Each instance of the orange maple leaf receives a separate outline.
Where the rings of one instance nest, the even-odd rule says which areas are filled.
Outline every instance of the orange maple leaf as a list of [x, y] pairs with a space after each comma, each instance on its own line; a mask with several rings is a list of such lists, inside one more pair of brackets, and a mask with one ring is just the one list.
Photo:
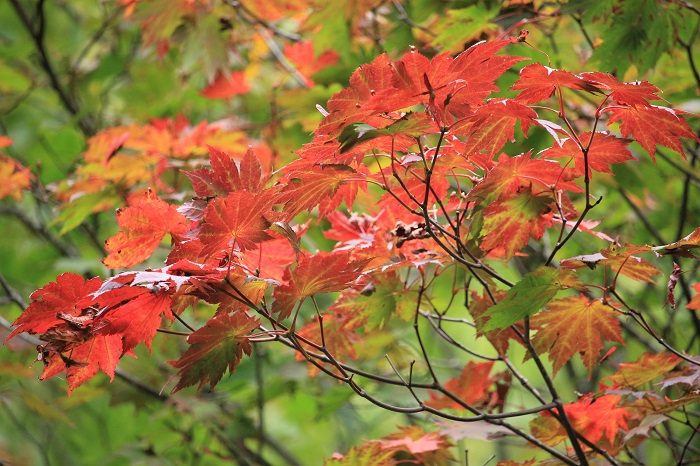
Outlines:
[[22, 196], [22, 191], [29, 188], [34, 178], [29, 169], [25, 167], [18, 162], [11, 158], [0, 154], [0, 199], [7, 197], [11, 197], [16, 201], [20, 201]]
[[119, 226], [122, 230], [107, 240], [105, 244], [106, 249], [109, 254], [102, 262], [111, 269], [131, 267], [147, 259], [156, 249], [166, 234], [177, 235], [184, 234], [187, 229], [188, 220], [177, 211], [177, 207], [161, 200], [149, 189], [142, 200], [136, 204], [117, 211], [117, 220]]
[[245, 73], [242, 71], [231, 71], [230, 73], [226, 74], [219, 72], [211, 83], [204, 89], [200, 91], [200, 95], [210, 99], [227, 99], [234, 96], [244, 94], [250, 90], [250, 86], [245, 79]]
[[528, 189], [511, 196], [503, 201], [495, 202], [486, 207], [483, 212], [484, 222], [481, 232], [482, 240], [479, 246], [482, 250], [488, 252], [498, 248], [503, 248], [505, 262], [509, 260], [528, 243], [531, 237], [536, 240], [541, 239], [545, 232], [546, 227], [552, 226], [552, 207], [553, 201], [549, 195], [533, 195], [531, 191]]
[[618, 385], [628, 387], [637, 387], [646, 383], [674, 369], [682, 360], [677, 356], [671, 353], [665, 353], [653, 354], [646, 352], [639, 357], [636, 362], [619, 364], [617, 373], [606, 378]]
[[565, 363], [578, 353], [587, 369], [589, 379], [601, 352], [604, 347], [603, 340], [618, 342], [624, 345], [619, 322], [616, 318], [617, 314], [609, 307], [605, 305], [599, 300], [590, 301], [584, 295], [580, 295], [551, 301], [547, 305], [547, 310], [531, 317], [531, 327], [538, 330], [533, 340], [534, 347], [540, 353], [549, 352], [549, 358], [553, 363], [553, 370], [554, 376]]
[[593, 269], [598, 264], [611, 266], [612, 271], [639, 281], [646, 281], [650, 283], [655, 283], [652, 277], [659, 274], [661, 272], [646, 260], [633, 254], [641, 252], [649, 252], [652, 248], [648, 246], [643, 246], [627, 245], [621, 249], [617, 244], [613, 243], [601, 250], [600, 253], [595, 254], [578, 256], [562, 260], [560, 264], [562, 268], [577, 269], [586, 266]]

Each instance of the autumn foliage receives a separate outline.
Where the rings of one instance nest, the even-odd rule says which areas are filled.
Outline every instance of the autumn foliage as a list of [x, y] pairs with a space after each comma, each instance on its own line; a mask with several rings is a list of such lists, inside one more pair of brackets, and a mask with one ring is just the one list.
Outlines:
[[[141, 343], [150, 351], [157, 333], [165, 333], [175, 351], [165, 391], [213, 392], [226, 373], [239, 378], [237, 370], [261, 346], [304, 362], [310, 378], [329, 377], [382, 410], [427, 414], [426, 420], [328, 457], [325, 464], [448, 464], [458, 458], [454, 445], [468, 435], [443, 423], [487, 423], [540, 449], [537, 459], [499, 464], [537, 464], [547, 458], [566, 464], [637, 462], [631, 449], [650, 440], [658, 425], [684, 415], [700, 399], [697, 355], [668, 341], [641, 305], [676, 311], [677, 285], [700, 248], [700, 224], [685, 224], [683, 233], [665, 243], [653, 237], [633, 242], [604, 226], [615, 207], [602, 192], [624, 189], [624, 171], [658, 163], [658, 151], [686, 170], [697, 159], [700, 137], [689, 124], [697, 116], [669, 104], [654, 84], [606, 72], [558, 69], [525, 32], [512, 29], [487, 36], [455, 54], [445, 25], [435, 42], [447, 51], [410, 47], [402, 54], [382, 53], [352, 71], [346, 84], [318, 105], [319, 117], [311, 138], [286, 158], [268, 141], [218, 123], [191, 123], [182, 116], [104, 128], [92, 134], [72, 178], [52, 187], [58, 210], [53, 226], [68, 235], [96, 215], [116, 209], [117, 232], [105, 238], [102, 264], [114, 272], [104, 279], [67, 271], [36, 291], [4, 342], [12, 343], [25, 333], [37, 336], [42, 379], [65, 376], [69, 396], [101, 371], [113, 380], [121, 359], [134, 357]], [[174, 45], [170, 38], [183, 17], [197, 24], [216, 2], [178, 1], [176, 17], [165, 16], [163, 2], [122, 1], [125, 15], [141, 24], [144, 45], [155, 46], [161, 61]], [[300, 87], [312, 88], [325, 70], [338, 64], [342, 54], [292, 39], [275, 52]], [[201, 97], [231, 100], [255, 91], [245, 71], [211, 65]], [[257, 20], [269, 42], [273, 21], [304, 14], [303, 2], [241, 2], [240, 17]], [[5, 155], [0, 158], [0, 196], [17, 200], [38, 181], [30, 169]], [[562, 373], [591, 381], [589, 393], [573, 394]], [[685, 293], [685, 315], [697, 325], [698, 298]], [[646, 287], [662, 291], [644, 304], [630, 296]], [[683, 438], [689, 446], [698, 429], [695, 413]], [[626, 350], [641, 343], [649, 343], [647, 351]], [[629, 204], [641, 211], [644, 201], [636, 197]], [[649, 184], [645, 196], [663, 188]], [[410, 340], [411, 351], [395, 346]]]

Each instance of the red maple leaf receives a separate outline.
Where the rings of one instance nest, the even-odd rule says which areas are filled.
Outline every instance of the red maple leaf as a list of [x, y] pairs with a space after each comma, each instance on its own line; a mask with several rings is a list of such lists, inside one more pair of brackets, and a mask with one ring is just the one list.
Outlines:
[[284, 274], [284, 279], [287, 284], [276, 287], [274, 294], [275, 300], [272, 306], [272, 311], [280, 314], [280, 320], [291, 315], [295, 302], [316, 294], [340, 291], [344, 290], [351, 283], [359, 277], [368, 260], [350, 262], [347, 252], [335, 252], [329, 253], [321, 252], [313, 256], [302, 258], [295, 269], [287, 268]]
[[[318, 345], [324, 345], [334, 359], [341, 362], [345, 362], [349, 359], [357, 359], [357, 357], [354, 345], [361, 341], [361, 337], [354, 332], [354, 328], [349, 323], [347, 318], [340, 318], [326, 313], [323, 317], [323, 331], [321, 331], [321, 327], [317, 318], [298, 331], [298, 335], [305, 338]], [[312, 364], [308, 364], [308, 372], [310, 376], [314, 376], [320, 372], [319, 368]], [[306, 357], [297, 351], [296, 356], [297, 361], [303, 361]], [[312, 349], [312, 347], [307, 347], [307, 349]]]
[[[597, 397], [585, 396], [573, 403], [564, 405], [564, 409], [574, 429], [593, 443], [599, 443], [605, 434], [609, 446], [612, 447], [621, 429], [628, 430], [626, 419], [631, 417], [631, 413], [625, 409], [617, 406], [622, 397], [617, 395], [608, 394]], [[555, 445], [569, 438], [564, 428], [559, 421], [555, 420], [553, 415], [546, 411], [530, 423], [531, 431], [533, 435], [548, 445]]]
[[268, 240], [273, 238], [265, 231], [273, 224], [267, 218], [274, 214], [271, 209], [274, 202], [274, 198], [271, 191], [254, 194], [247, 191], [235, 191], [223, 198], [218, 198], [209, 203], [204, 213], [204, 223], [201, 228], [199, 238], [204, 247], [200, 254], [206, 257], [221, 251], [229, 251], [232, 247], [240, 250], [255, 249], [257, 243]]
[[19, 333], [26, 332], [33, 334], [43, 334], [50, 329], [61, 324], [65, 324], [67, 320], [57, 317], [57, 315], [69, 315], [78, 318], [82, 313], [82, 308], [77, 304], [89, 294], [97, 290], [103, 282], [98, 276], [87, 281], [81, 276], [73, 273], [67, 272], [58, 276], [55, 282], [49, 283], [30, 295], [32, 301], [29, 307], [12, 323], [16, 327], [5, 340], [6, 342]]
[[120, 335], [97, 335], [63, 353], [60, 357], [54, 356], [47, 360], [44, 370], [39, 378], [43, 380], [59, 374], [65, 371], [69, 394], [76, 388], [96, 375], [99, 369], [110, 377], [110, 381], [114, 379], [116, 367], [123, 354], [122, 339]]
[[608, 442], [612, 445], [621, 428], [627, 430], [627, 418], [631, 417], [631, 413], [624, 408], [617, 407], [623, 397], [616, 395], [609, 394], [598, 397], [584, 397], [576, 402], [563, 406], [575, 430], [581, 433], [594, 443], [599, 442], [604, 434]]
[[[285, 203], [284, 211], [290, 220], [303, 211], [312, 209], [324, 201], [334, 200], [333, 204], [328, 204], [318, 216], [322, 216], [332, 210], [343, 200], [350, 209], [357, 192], [357, 183], [365, 183], [363, 174], [346, 165], [314, 165], [307, 168], [295, 170], [288, 174], [286, 184], [281, 192], [279, 201]], [[344, 191], [341, 187], [345, 187]]]
[[260, 192], [264, 186], [265, 181], [262, 177], [263, 173], [262, 167], [252, 148], [249, 148], [240, 162], [240, 170], [235, 159], [225, 152], [209, 145], [210, 163], [213, 170], [202, 168], [185, 173], [191, 181], [196, 194], [201, 197], [224, 197], [232, 191], [245, 190], [254, 193]]
[[[588, 163], [590, 169], [605, 173], [612, 173], [610, 166], [611, 164], [622, 163], [631, 160], [635, 160], [630, 151], [627, 147], [631, 140], [616, 137], [605, 132], [596, 132], [588, 150]], [[584, 155], [578, 144], [571, 138], [568, 138], [557, 141], [555, 146], [542, 152], [542, 157], [561, 158], [569, 158], [575, 160], [576, 173], [581, 176], [584, 175], [585, 170], [584, 159]], [[580, 134], [579, 139], [584, 146], [587, 146], [591, 137], [590, 131]]]
[[242, 261], [250, 271], [255, 271], [258, 277], [275, 280], [281, 282], [283, 279], [284, 268], [289, 264], [295, 262], [298, 254], [294, 249], [287, 238], [274, 234], [273, 239], [258, 244], [256, 249], [243, 251]]
[[143, 199], [136, 204], [117, 211], [117, 220], [119, 226], [122, 230], [106, 241], [105, 247], [109, 254], [102, 262], [109, 268], [124, 268], [133, 266], [147, 259], [156, 249], [166, 234], [176, 235], [185, 234], [189, 221], [177, 211], [177, 207], [169, 204], [156, 197], [154, 193], [149, 189]]
[[335, 64], [338, 61], [339, 55], [335, 50], [327, 50], [316, 57], [314, 53], [314, 46], [312, 42], [295, 42], [290, 44], [286, 44], [283, 53], [296, 67], [298, 72], [303, 76], [307, 87], [313, 87], [315, 83], [311, 78], [311, 76], [324, 69]]
[[495, 80], [514, 64], [521, 60], [521, 57], [494, 55], [509, 43], [505, 41], [495, 41], [476, 44], [454, 58], [448, 53], [441, 54], [431, 60], [414, 50], [404, 55], [401, 60], [393, 63], [393, 88], [376, 93], [370, 104], [378, 111], [390, 111], [397, 110], [421, 103], [436, 119], [443, 127], [451, 123], [447, 118], [448, 113], [459, 119], [470, 113], [470, 108], [480, 104], [491, 92], [496, 91]]
[[531, 153], [511, 157], [502, 161], [487, 173], [486, 177], [475, 186], [469, 194], [469, 199], [489, 203], [496, 199], [510, 196], [518, 192], [521, 187], [531, 187], [533, 193], [548, 192], [554, 190], [567, 190], [573, 192], [581, 192], [580, 188], [574, 183], [569, 182], [576, 176], [571, 170], [563, 168], [556, 162], [543, 159], [533, 159]]
[[386, 125], [386, 119], [379, 116], [379, 110], [367, 105], [374, 95], [387, 88], [392, 88], [392, 71], [389, 60], [385, 53], [377, 57], [369, 64], [364, 64], [354, 71], [349, 80], [350, 86], [335, 94], [328, 102], [328, 114], [314, 131], [315, 135], [323, 135], [333, 138], [337, 137], [348, 122], [363, 122], [374, 127], [380, 127]]
[[152, 290], [148, 287], [138, 286], [127, 286], [109, 289], [94, 298], [94, 302], [103, 308], [94, 319], [97, 333], [103, 335], [118, 335], [122, 338], [124, 352], [130, 352], [139, 342], [144, 342], [150, 351], [152, 338], [162, 323], [162, 316], [175, 320], [170, 308], [171, 296], [165, 291]]
[[591, 93], [600, 92], [600, 87], [576, 74], [567, 71], [549, 68], [537, 63], [524, 67], [520, 72], [520, 77], [511, 88], [513, 90], [522, 90], [515, 100], [530, 104], [545, 100], [552, 96], [557, 88], [564, 87], [572, 89], [581, 90]]
[[[444, 384], [444, 387], [463, 402], [472, 406], [476, 405], [485, 404], [490, 399], [490, 389], [494, 382], [494, 378], [489, 375], [493, 366], [493, 361], [477, 363], [470, 361], [463, 369], [459, 377], [451, 379]], [[436, 396], [431, 393], [431, 400], [427, 401], [426, 404], [436, 409], [450, 408], [457, 409], [466, 409], [447, 395]]]
[[645, 107], [649, 106], [648, 100], [664, 100], [656, 94], [661, 90], [652, 84], [646, 81], [624, 82], [620, 82], [613, 76], [609, 74], [600, 72], [589, 72], [580, 74], [586, 80], [595, 82], [612, 91], [609, 95], [609, 98], [620, 104], [636, 107]]
[[91, 297], [100, 287], [102, 283], [99, 278], [94, 278], [86, 282], [80, 275], [65, 273], [58, 277], [56, 281], [48, 284], [31, 295], [32, 303], [14, 323], [17, 327], [8, 337], [6, 341], [21, 332], [39, 334], [41, 339], [47, 343], [40, 346], [38, 359], [43, 361], [45, 366], [40, 379], [44, 380], [66, 371], [69, 393], [101, 370], [113, 379], [118, 361], [124, 353], [121, 336], [104, 336], [98, 335], [100, 324], [96, 324], [94, 320], [97, 310]]
[[245, 94], [250, 90], [250, 86], [245, 79], [245, 73], [242, 71], [233, 71], [225, 75], [223, 72], [218, 72], [214, 80], [204, 89], [200, 91], [200, 95], [210, 99], [226, 99], [238, 95]]
[[231, 314], [219, 314], [210, 319], [205, 325], [191, 334], [187, 340], [190, 346], [177, 361], [168, 362], [179, 370], [180, 379], [172, 392], [176, 392], [191, 385], [198, 384], [198, 392], [207, 381], [212, 389], [221, 379], [226, 369], [232, 374], [240, 362], [243, 353], [250, 355], [252, 350], [248, 334], [259, 326], [261, 322], [244, 312], [238, 312]]
[[653, 106], [641, 106], [637, 107], [627, 106], [611, 106], [604, 110], [611, 113], [610, 123], [621, 121], [620, 132], [625, 137], [632, 135], [637, 142], [650, 154], [651, 158], [655, 161], [656, 144], [670, 148], [687, 158], [680, 139], [682, 137], [700, 142], [700, 138], [698, 138], [685, 120], [678, 115], [685, 112], [665, 107]]

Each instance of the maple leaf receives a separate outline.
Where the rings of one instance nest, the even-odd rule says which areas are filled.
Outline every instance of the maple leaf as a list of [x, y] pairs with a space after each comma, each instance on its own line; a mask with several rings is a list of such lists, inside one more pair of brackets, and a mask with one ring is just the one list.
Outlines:
[[659, 385], [661, 390], [664, 390], [671, 386], [679, 384], [688, 385], [690, 389], [700, 387], [700, 357], [696, 357], [692, 358], [693, 364], [687, 366], [683, 366], [680, 370], [671, 374], [662, 381], [656, 385]]
[[521, 320], [527, 316], [532, 316], [541, 310], [555, 296], [558, 291], [569, 288], [584, 289], [583, 285], [576, 278], [574, 274], [569, 271], [544, 266], [540, 266], [534, 271], [526, 275], [507, 291], [507, 296], [487, 310], [483, 315], [490, 317], [489, 321], [483, 326], [482, 331], [488, 331], [498, 329], [503, 329]]
[[139, 342], [144, 342], [150, 352], [152, 339], [162, 322], [162, 315], [169, 319], [175, 320], [170, 308], [171, 296], [166, 292], [151, 291], [147, 287], [133, 286], [125, 286], [108, 290], [94, 298], [95, 303], [101, 305], [102, 309], [95, 317], [95, 322], [98, 327], [97, 334], [106, 335], [118, 335], [122, 338], [124, 352], [130, 352]]
[[257, 193], [261, 191], [265, 182], [262, 178], [262, 165], [250, 146], [240, 162], [240, 170], [233, 158], [228, 153], [209, 145], [210, 163], [213, 170], [202, 168], [188, 172], [183, 172], [190, 180], [197, 195], [201, 197], [226, 197], [231, 191], [246, 190], [252, 193]]
[[632, 388], [642, 385], [674, 369], [682, 360], [674, 354], [662, 352], [663, 353], [653, 354], [646, 352], [639, 357], [636, 362], [628, 363], [620, 363], [618, 367], [618, 372], [613, 375], [606, 377], [616, 384]]
[[395, 451], [389, 450], [383, 450], [381, 442], [372, 442], [365, 445], [352, 447], [344, 456], [338, 453], [333, 454], [333, 458], [324, 460], [324, 466], [336, 465], [337, 466], [393, 466], [398, 463], [392, 459]]
[[495, 155], [509, 141], [514, 139], [516, 122], [519, 122], [523, 133], [527, 137], [530, 124], [537, 118], [537, 113], [532, 109], [513, 100], [505, 99], [494, 99], [479, 107], [470, 115], [456, 123], [450, 129], [450, 133], [468, 138], [464, 153], [468, 155], [484, 151], [489, 155]]
[[189, 223], [186, 218], [179, 213], [176, 206], [167, 203], [156, 197], [154, 193], [149, 189], [141, 200], [136, 204], [123, 209], [117, 209], [117, 220], [119, 226], [122, 230], [107, 240], [105, 245], [108, 255], [102, 262], [109, 268], [124, 268], [133, 266], [147, 259], [156, 249], [166, 234], [176, 235], [184, 234]]
[[627, 430], [627, 418], [631, 417], [631, 413], [624, 408], [617, 407], [622, 397], [615, 395], [609, 394], [594, 398], [585, 397], [574, 403], [564, 405], [564, 410], [569, 418], [575, 430], [581, 433], [593, 443], [599, 442], [604, 435], [612, 446], [621, 428]]
[[280, 320], [290, 316], [295, 302], [316, 294], [341, 291], [348, 287], [350, 283], [359, 277], [369, 260], [350, 261], [347, 252], [335, 252], [329, 253], [321, 252], [313, 256], [302, 258], [295, 269], [287, 268], [284, 274], [284, 279], [287, 284], [276, 287], [274, 294], [275, 300], [272, 305], [272, 311], [280, 314]]
[[286, 266], [291, 263], [297, 261], [300, 254], [294, 247], [287, 238], [274, 234], [273, 239], [258, 244], [256, 249], [243, 251], [242, 262], [250, 271], [254, 271], [260, 277], [274, 280], [280, 283], [283, 279], [283, 273]]
[[[452, 378], [444, 384], [444, 387], [463, 402], [473, 406], [478, 406], [487, 403], [490, 397], [490, 389], [494, 382], [494, 378], [489, 375], [493, 366], [493, 361], [477, 363], [469, 361], [465, 366], [458, 378]], [[455, 409], [466, 409], [462, 405], [456, 402], [451, 398], [445, 395], [437, 396], [431, 393], [431, 399], [426, 402], [426, 405], [436, 409], [450, 408]]]
[[[590, 169], [605, 173], [612, 173], [610, 165], [624, 162], [635, 159], [627, 147], [631, 140], [616, 137], [605, 132], [595, 132], [591, 144], [588, 149], [588, 164]], [[556, 142], [554, 147], [544, 150], [541, 155], [545, 157], [558, 158], [569, 158], [575, 160], [576, 172], [579, 176], [583, 176], [585, 172], [584, 155], [577, 143], [571, 138], [566, 138]], [[586, 132], [579, 135], [579, 140], [586, 146], [590, 140], [591, 136], [591, 132]]]
[[624, 106], [612, 106], [603, 110], [611, 113], [609, 123], [621, 122], [620, 129], [622, 136], [626, 137], [633, 135], [634, 139], [649, 153], [653, 161], [655, 161], [656, 144], [667, 147], [677, 152], [686, 158], [684, 149], [680, 139], [682, 137], [700, 142], [700, 138], [696, 135], [685, 120], [678, 115], [686, 112], [665, 107], [653, 106], [638, 107]]
[[[39, 379], [44, 380], [65, 370], [68, 387], [68, 394], [88, 380], [96, 375], [99, 369], [110, 377], [110, 381], [114, 379], [116, 368], [120, 359], [124, 353], [122, 345], [122, 339], [120, 335], [97, 335], [66, 352], [63, 358], [54, 358], [57, 364], [48, 364]], [[67, 359], [69, 363], [65, 364]]]
[[656, 94], [661, 90], [652, 84], [646, 81], [624, 82], [620, 82], [613, 76], [609, 74], [600, 72], [589, 72], [579, 75], [588, 81], [592, 81], [612, 91], [607, 97], [620, 104], [636, 107], [645, 107], [649, 106], [648, 100], [664, 100]]
[[266, 231], [273, 223], [267, 218], [273, 214], [271, 208], [274, 202], [271, 190], [256, 194], [245, 191], [235, 191], [223, 198], [218, 198], [209, 203], [204, 212], [204, 220], [199, 237], [204, 247], [200, 254], [206, 257], [221, 251], [229, 251], [232, 247], [242, 250], [255, 249], [257, 243], [273, 239]]
[[15, 322], [16, 327], [6, 340], [21, 332], [39, 334], [41, 339], [47, 343], [38, 347], [40, 360], [45, 364], [40, 380], [48, 379], [65, 371], [69, 394], [76, 388], [95, 375], [100, 370], [113, 379], [118, 361], [124, 353], [121, 336], [103, 336], [98, 334], [100, 324], [95, 324], [94, 319], [97, 310], [89, 296], [100, 288], [102, 282], [98, 277], [85, 281], [81, 276], [65, 272], [54, 281], [31, 294], [32, 303]]
[[[364, 182], [364, 175], [346, 165], [317, 165], [306, 168], [292, 171], [287, 178], [287, 182], [280, 195], [280, 201], [285, 203], [284, 211], [289, 219], [293, 218], [304, 210], [310, 210], [317, 206], [321, 201], [331, 198], [338, 201], [333, 207], [334, 209], [340, 202], [337, 193], [343, 198], [350, 209], [356, 193], [356, 188], [343, 197], [344, 192], [338, 189], [350, 182]], [[331, 206], [327, 206], [324, 210], [328, 211]], [[323, 212], [318, 215], [323, 216]]]
[[[693, 310], [700, 310], [700, 294], [696, 294], [686, 306], [686, 308]], [[696, 292], [700, 293], [700, 282], [699, 282], [694, 285], [693, 284], [693, 288]]]
[[425, 432], [420, 426], [412, 425], [414, 426], [399, 427], [399, 432], [387, 435], [379, 441], [383, 450], [389, 450], [409, 453], [415, 457], [417, 464], [445, 465], [454, 462], [455, 458], [451, 455], [448, 449], [453, 446], [444, 435], [437, 432]]
[[314, 46], [312, 42], [295, 42], [290, 44], [286, 44], [283, 53], [296, 67], [298, 72], [303, 76], [307, 87], [312, 87], [316, 84], [311, 78], [311, 76], [324, 69], [335, 64], [338, 61], [339, 55], [335, 50], [326, 50], [317, 57], [314, 53]]
[[366, 332], [379, 328], [380, 330], [395, 315], [406, 321], [410, 320], [416, 311], [416, 292], [405, 289], [403, 282], [395, 272], [389, 271], [382, 273], [374, 273], [368, 278], [371, 280], [365, 288], [369, 291], [365, 292], [354, 290], [344, 293], [331, 308], [337, 315], [349, 318], [357, 328], [363, 325]]
[[513, 90], [523, 90], [516, 98], [516, 100], [528, 104], [536, 103], [548, 99], [554, 94], [556, 89], [563, 87], [594, 93], [600, 92], [600, 87], [594, 83], [585, 79], [579, 75], [562, 70], [554, 69], [536, 63], [527, 66], [520, 70], [520, 78], [515, 82], [511, 88]]
[[[607, 394], [599, 397], [585, 396], [576, 402], [564, 405], [564, 410], [574, 429], [593, 443], [597, 443], [605, 436], [610, 446], [614, 445], [615, 440], [621, 428], [627, 430], [627, 418], [631, 417], [631, 413], [624, 408], [616, 407], [622, 398], [620, 395]], [[556, 445], [569, 438], [566, 431], [558, 420], [551, 413], [544, 411], [530, 423], [531, 433], [540, 440], [551, 446]]]
[[518, 192], [520, 187], [530, 187], [534, 193], [543, 192], [549, 192], [553, 190], [567, 190], [573, 192], [581, 192], [580, 188], [574, 183], [568, 182], [576, 176], [570, 169], [562, 168], [557, 162], [543, 159], [533, 159], [531, 152], [511, 157], [499, 163], [491, 170], [487, 174], [485, 178], [476, 184], [469, 194], [468, 199], [488, 203], [500, 198], [507, 197]]
[[[391, 136], [393, 144], [394, 138], [408, 138], [408, 144], [412, 145], [418, 137], [426, 135], [426, 133], [435, 133], [439, 132], [436, 127], [435, 122], [430, 116], [423, 112], [419, 113], [408, 112], [397, 120], [382, 128], [376, 128], [361, 122], [354, 123], [345, 127], [338, 137], [340, 144], [339, 150], [341, 154], [349, 151], [361, 143], [369, 141], [385, 136]], [[373, 144], [372, 150], [377, 150], [378, 145]]]
[[211, 99], [227, 99], [236, 95], [246, 94], [251, 89], [245, 78], [245, 73], [242, 71], [233, 71], [227, 74], [219, 72], [211, 83], [204, 89], [199, 92], [201, 96]]
[[545, 228], [552, 226], [552, 207], [553, 199], [548, 195], [534, 195], [527, 189], [504, 200], [492, 203], [483, 210], [484, 223], [480, 233], [482, 237], [479, 247], [486, 252], [502, 247], [505, 252], [504, 259], [507, 263], [514, 254], [527, 245], [531, 237], [536, 240], [541, 239], [545, 232]]
[[76, 317], [83, 313], [78, 305], [86, 296], [100, 288], [102, 280], [97, 277], [86, 281], [82, 276], [67, 272], [58, 276], [56, 280], [33, 292], [30, 296], [32, 301], [28, 308], [12, 323], [16, 328], [5, 338], [5, 343], [19, 333], [26, 332], [33, 334], [42, 334], [52, 328], [65, 323], [65, 319], [61, 319], [56, 315], [68, 315]]
[[652, 277], [661, 273], [658, 269], [644, 259], [633, 255], [636, 252], [644, 252], [649, 250], [649, 247], [628, 245], [623, 248], [619, 248], [616, 244], [613, 243], [606, 248], [602, 249], [600, 253], [595, 254], [578, 256], [562, 260], [559, 265], [563, 268], [576, 269], [586, 266], [592, 269], [598, 264], [610, 266], [613, 271], [621, 274], [638, 281], [646, 281], [650, 283], [655, 283]]
[[198, 384], [197, 392], [208, 382], [211, 390], [220, 381], [226, 369], [232, 374], [240, 362], [243, 353], [250, 355], [252, 349], [248, 334], [260, 325], [259, 321], [244, 312], [238, 312], [231, 314], [219, 314], [210, 319], [204, 326], [190, 334], [187, 340], [190, 346], [177, 361], [168, 361], [172, 366], [179, 369], [180, 379], [172, 392], [176, 392], [191, 385]]
[[[331, 355], [340, 362], [344, 362], [348, 359], [358, 359], [353, 345], [360, 343], [361, 339], [354, 331], [355, 327], [350, 324], [348, 319], [327, 314], [323, 314], [323, 331], [321, 331], [321, 327], [317, 318], [310, 322], [298, 331], [298, 335], [310, 341], [319, 345], [324, 345]], [[308, 364], [308, 372], [310, 376], [316, 376], [321, 370], [312, 364]], [[295, 356], [297, 361], [302, 361], [306, 359], [303, 354], [297, 352]]]
[[692, 250], [700, 248], [700, 228], [696, 228], [695, 230], [685, 237], [678, 241], [667, 245], [653, 247], [649, 248], [659, 256], [664, 255], [674, 255], [684, 257], [694, 258], [695, 256]]
[[621, 332], [620, 324], [616, 317], [618, 313], [598, 300], [589, 301], [584, 295], [580, 295], [551, 301], [547, 305], [547, 310], [532, 317], [531, 322], [531, 327], [538, 330], [533, 340], [533, 344], [538, 353], [549, 352], [549, 360], [553, 362], [553, 373], [555, 376], [562, 366], [578, 352], [587, 370], [589, 380], [594, 367], [604, 346], [603, 340], [624, 344]]
[[22, 191], [28, 189], [35, 178], [31, 173], [29, 168], [24, 167], [20, 163], [9, 157], [0, 154], [0, 199], [7, 197], [11, 197], [16, 201], [21, 201]]
[[328, 101], [328, 114], [319, 125], [314, 133], [318, 135], [325, 135], [332, 138], [337, 137], [345, 126], [347, 121], [362, 121], [374, 127], [379, 127], [385, 125], [385, 119], [374, 115], [383, 111], [391, 111], [387, 109], [380, 110], [367, 105], [374, 95], [387, 88], [392, 88], [392, 72], [387, 54], [381, 54], [370, 63], [362, 65], [351, 74], [348, 87], [337, 93]]
[[[495, 329], [484, 332], [484, 327], [490, 318], [484, 314], [494, 304], [489, 295], [485, 291], [481, 296], [472, 290], [469, 306], [469, 313], [473, 316], [477, 332], [477, 336], [485, 336], [501, 356], [507, 354], [509, 346], [510, 340], [520, 341], [513, 329], [509, 327], [504, 329]], [[507, 295], [506, 291], [502, 290], [496, 290], [492, 293], [496, 302], [503, 300]]]

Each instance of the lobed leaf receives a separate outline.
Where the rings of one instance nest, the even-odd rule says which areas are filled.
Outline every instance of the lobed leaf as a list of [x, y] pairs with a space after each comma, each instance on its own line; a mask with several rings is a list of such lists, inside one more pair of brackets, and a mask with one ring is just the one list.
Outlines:
[[526, 275], [509, 290], [506, 297], [488, 309], [483, 315], [491, 318], [481, 329], [485, 332], [497, 329], [504, 329], [527, 317], [537, 313], [562, 289], [573, 288], [581, 289], [583, 286], [570, 271], [541, 266], [534, 271]]
[[553, 362], [553, 376], [578, 352], [586, 368], [589, 379], [604, 347], [604, 340], [625, 344], [616, 312], [600, 300], [590, 300], [582, 295], [550, 301], [547, 305], [547, 310], [532, 317], [531, 322], [531, 328], [538, 330], [532, 341], [534, 346], [538, 353], [549, 353], [549, 360]]
[[186, 387], [198, 384], [197, 392], [207, 383], [212, 390], [220, 380], [227, 368], [232, 375], [241, 360], [243, 353], [250, 355], [252, 348], [247, 334], [261, 325], [259, 321], [243, 312], [238, 312], [231, 314], [219, 314], [210, 319], [205, 325], [191, 334], [187, 340], [190, 346], [177, 361], [168, 361], [172, 366], [179, 369], [180, 379], [172, 392], [176, 392]]
[[187, 219], [178, 212], [176, 206], [168, 204], [157, 197], [152, 191], [148, 190], [145, 196], [136, 204], [123, 209], [117, 209], [117, 222], [122, 231], [109, 238], [105, 243], [105, 248], [109, 254], [102, 262], [109, 268], [124, 268], [133, 266], [147, 259], [156, 249], [167, 234], [175, 235], [184, 234], [189, 223]]

